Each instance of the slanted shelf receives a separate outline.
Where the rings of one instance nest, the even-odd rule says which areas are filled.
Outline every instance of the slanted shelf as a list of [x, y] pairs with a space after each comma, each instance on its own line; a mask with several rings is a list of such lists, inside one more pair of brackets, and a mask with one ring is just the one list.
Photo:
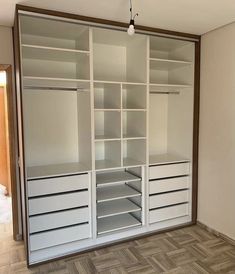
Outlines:
[[[39, 85], [36, 89], [32, 87], [23, 88], [23, 106], [25, 150], [25, 160], [29, 178], [36, 175], [41, 177], [67, 174], [74, 174], [85, 171], [91, 170], [91, 139], [90, 108], [90, 94], [89, 90], [81, 92], [54, 88], [43, 88]], [[84, 117], [86, 117], [86, 123], [84, 123]]]
[[130, 82], [137, 83], [147, 83], [147, 37], [144, 35], [136, 34], [132, 37], [128, 36], [125, 32], [114, 30], [103, 29], [93, 28], [93, 42], [94, 64], [94, 79], [104, 81]]
[[153, 89], [159, 87], [176, 87], [189, 87], [193, 85], [194, 58], [194, 43], [185, 41], [175, 40], [167, 38], [155, 37], [150, 37], [150, 54], [149, 58], [150, 68], [150, 88]]

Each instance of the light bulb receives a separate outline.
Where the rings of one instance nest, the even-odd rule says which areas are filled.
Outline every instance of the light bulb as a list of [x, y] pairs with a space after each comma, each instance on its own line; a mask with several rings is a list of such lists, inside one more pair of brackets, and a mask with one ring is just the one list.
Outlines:
[[6, 75], [5, 71], [0, 71], [0, 86], [5, 86], [6, 84]]
[[128, 30], [127, 29], [128, 35], [132, 36], [133, 34], [134, 36], [135, 30], [134, 25], [132, 24], [130, 24]]

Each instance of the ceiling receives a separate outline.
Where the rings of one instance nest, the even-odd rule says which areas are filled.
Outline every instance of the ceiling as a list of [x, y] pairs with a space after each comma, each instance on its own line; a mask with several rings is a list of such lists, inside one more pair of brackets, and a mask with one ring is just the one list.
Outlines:
[[[177, 31], [195, 34], [203, 34], [214, 29], [235, 21], [235, 0], [133, 0], [133, 8], [135, 12], [139, 12], [139, 16], [136, 20], [137, 24]], [[129, 22], [129, 0], [25, 0], [0, 0], [0, 25], [11, 26], [13, 25], [14, 12], [16, 3], [31, 6], [68, 12], [83, 15], [108, 19], [125, 22]]]

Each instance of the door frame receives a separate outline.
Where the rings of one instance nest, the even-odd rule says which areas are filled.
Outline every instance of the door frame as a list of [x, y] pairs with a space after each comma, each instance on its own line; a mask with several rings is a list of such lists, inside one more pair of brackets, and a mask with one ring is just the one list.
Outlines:
[[13, 236], [14, 240], [22, 240], [22, 233], [20, 227], [19, 213], [18, 198], [19, 197], [18, 192], [17, 184], [19, 181], [19, 173], [18, 156], [17, 158], [18, 152], [18, 132], [17, 128], [16, 109], [17, 109], [16, 98], [13, 86], [13, 74], [12, 65], [4, 64], [0, 64], [0, 71], [6, 71], [6, 87], [7, 107], [8, 111], [7, 116], [8, 122], [9, 144], [9, 153], [10, 173], [12, 197], [12, 212], [13, 232]]

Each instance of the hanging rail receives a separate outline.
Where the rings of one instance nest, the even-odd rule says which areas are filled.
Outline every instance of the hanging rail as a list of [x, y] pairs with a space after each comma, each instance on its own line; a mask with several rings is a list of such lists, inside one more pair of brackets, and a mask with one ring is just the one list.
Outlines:
[[61, 91], [70, 91], [83, 92], [88, 91], [90, 90], [85, 88], [79, 87], [74, 88], [66, 87], [53, 87], [37, 86], [24, 86], [24, 89], [28, 89], [41, 90], [47, 90], [52, 91], [50, 90]]
[[180, 93], [180, 91], [150, 91], [150, 94], [168, 94], [166, 95], [171, 94], [179, 95]]

